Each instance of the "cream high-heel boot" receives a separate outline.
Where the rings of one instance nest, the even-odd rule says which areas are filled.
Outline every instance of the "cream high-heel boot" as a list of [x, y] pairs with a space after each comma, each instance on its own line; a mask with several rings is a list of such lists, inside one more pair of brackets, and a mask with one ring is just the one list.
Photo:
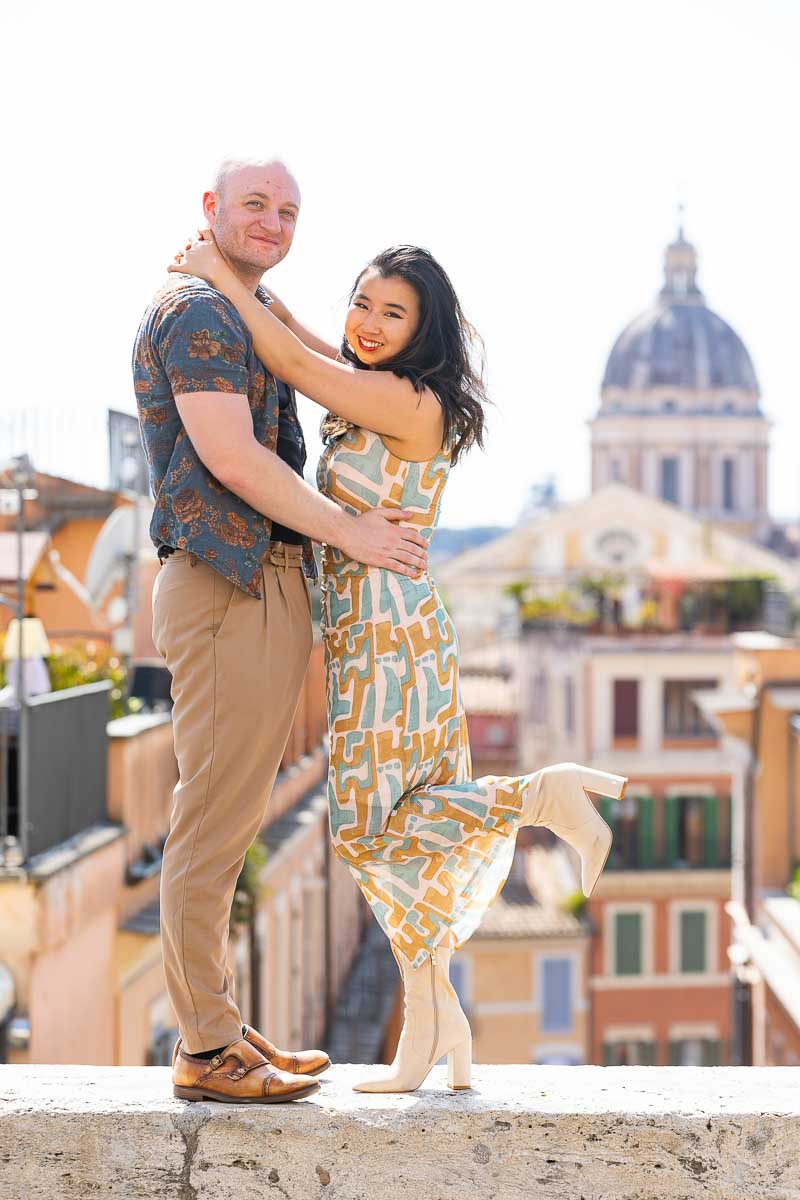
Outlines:
[[452, 948], [439, 946], [423, 965], [413, 971], [403, 953], [396, 954], [404, 983], [404, 1023], [394, 1060], [385, 1075], [357, 1083], [354, 1087], [355, 1091], [377, 1093], [413, 1091], [420, 1087], [435, 1064], [446, 1053], [448, 1057], [447, 1085], [454, 1090], [468, 1089], [471, 1085], [471, 1063], [472, 1043], [470, 1026], [448, 977]]
[[533, 778], [522, 814], [522, 825], [545, 826], [572, 847], [580, 856], [582, 889], [586, 897], [590, 896], [607, 860], [612, 845], [612, 832], [587, 795], [589, 791], [618, 799], [624, 795], [627, 778], [572, 763], [561, 763], [541, 769]]

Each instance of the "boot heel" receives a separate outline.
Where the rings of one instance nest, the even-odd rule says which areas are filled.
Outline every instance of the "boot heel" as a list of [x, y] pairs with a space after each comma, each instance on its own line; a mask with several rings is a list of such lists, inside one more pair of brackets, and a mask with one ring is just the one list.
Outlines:
[[580, 765], [578, 769], [581, 785], [586, 790], [618, 800], [622, 799], [628, 781], [626, 777], [612, 774]]
[[608, 858], [612, 843], [612, 835], [610, 829], [598, 814], [597, 819], [601, 830], [594, 839], [590, 847], [579, 851], [581, 859], [581, 884], [584, 895], [588, 899], [591, 895]]
[[450, 1050], [447, 1057], [447, 1084], [453, 1090], [466, 1090], [471, 1088], [472, 1043], [470, 1038]]

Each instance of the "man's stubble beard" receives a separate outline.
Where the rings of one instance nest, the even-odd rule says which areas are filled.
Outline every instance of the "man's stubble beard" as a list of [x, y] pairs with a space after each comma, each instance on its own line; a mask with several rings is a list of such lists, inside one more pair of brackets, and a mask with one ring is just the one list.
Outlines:
[[226, 260], [237, 276], [245, 282], [255, 279], [260, 279], [264, 273], [279, 263], [284, 255], [279, 255], [273, 261], [265, 265], [260, 260], [248, 258], [237, 252], [236, 246], [232, 247], [227, 244], [226, 232], [224, 228], [220, 231], [218, 227], [214, 229], [214, 235], [219, 249]]
[[261, 278], [265, 272], [277, 263], [271, 263], [267, 265], [257, 261], [241, 258], [220, 247], [224, 256], [237, 276], [244, 281]]

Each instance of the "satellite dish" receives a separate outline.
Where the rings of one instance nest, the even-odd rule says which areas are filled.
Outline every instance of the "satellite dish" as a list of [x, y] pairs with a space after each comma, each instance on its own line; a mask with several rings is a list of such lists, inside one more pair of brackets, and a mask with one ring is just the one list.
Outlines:
[[152, 552], [152, 545], [149, 535], [149, 527], [153, 511], [153, 504], [144, 500], [115, 509], [109, 516], [102, 527], [93, 545], [87, 564], [85, 582], [92, 606], [96, 611], [100, 609], [115, 584], [125, 579], [131, 560], [138, 560], [145, 550]]

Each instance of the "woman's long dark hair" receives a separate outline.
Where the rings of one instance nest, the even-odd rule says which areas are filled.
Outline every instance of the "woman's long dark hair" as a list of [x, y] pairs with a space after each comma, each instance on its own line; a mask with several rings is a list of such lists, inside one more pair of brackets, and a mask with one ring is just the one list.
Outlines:
[[[419, 247], [405, 245], [390, 248], [377, 255], [359, 274], [350, 293], [351, 302], [365, 272], [373, 267], [384, 278], [399, 278], [413, 287], [418, 297], [420, 313], [418, 326], [409, 344], [394, 359], [369, 367], [360, 361], [344, 339], [341, 348], [341, 357], [357, 368], [390, 371], [402, 378], [410, 380], [418, 393], [428, 386], [438, 399], [443, 411], [443, 447], [450, 450], [452, 464], [473, 445], [483, 446], [484, 422], [483, 407], [487, 402], [483, 370], [483, 345], [477, 333], [467, 321], [448, 275], [428, 251]], [[329, 444], [350, 428], [348, 422], [329, 412], [322, 421], [321, 433], [324, 441]]]

